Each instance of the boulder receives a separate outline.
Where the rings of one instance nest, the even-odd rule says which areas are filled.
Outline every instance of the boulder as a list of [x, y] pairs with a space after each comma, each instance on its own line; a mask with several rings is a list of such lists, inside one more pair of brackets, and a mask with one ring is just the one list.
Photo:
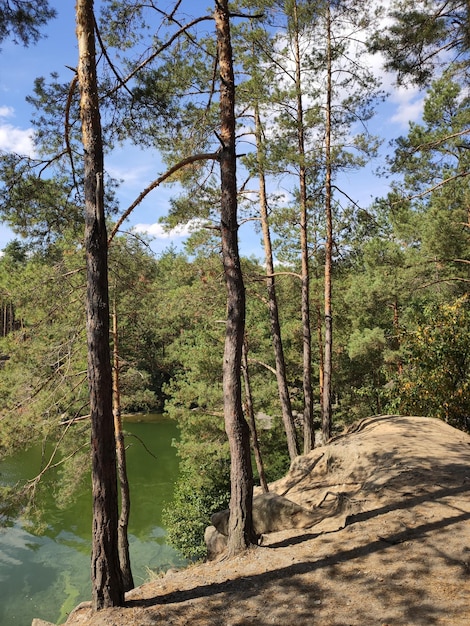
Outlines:
[[[272, 493], [266, 493], [253, 498], [253, 521], [255, 533], [260, 536], [265, 533], [269, 533], [298, 528], [307, 528], [321, 521], [325, 516], [325, 511], [309, 510], [293, 502], [282, 496]], [[227, 509], [212, 515], [211, 520], [213, 526], [221, 535], [228, 536], [229, 510]]]
[[213, 560], [225, 550], [227, 545], [227, 536], [223, 535], [213, 526], [208, 526], [205, 530], [204, 536], [204, 540], [206, 545], [207, 551], [207, 560]]

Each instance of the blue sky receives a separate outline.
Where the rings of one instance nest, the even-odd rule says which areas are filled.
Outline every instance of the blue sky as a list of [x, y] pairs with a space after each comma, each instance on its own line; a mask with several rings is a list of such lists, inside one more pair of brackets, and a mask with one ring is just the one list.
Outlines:
[[[23, 48], [5, 40], [0, 51], [0, 150], [28, 153], [32, 150], [31, 135], [31, 124], [32, 108], [24, 101], [27, 95], [32, 93], [34, 79], [39, 76], [47, 76], [55, 70], [65, 81], [70, 79], [72, 73], [65, 66], [77, 66], [77, 50], [75, 34], [74, 0], [52, 0], [51, 5], [56, 7], [59, 16], [42, 31], [48, 36], [33, 47]], [[128, 146], [117, 150], [107, 159], [106, 168], [115, 177], [124, 181], [119, 192], [120, 205], [124, 211], [148, 184], [164, 171], [157, 154]], [[372, 131], [390, 138], [406, 133], [409, 121], [418, 119], [422, 108], [422, 95], [415, 90], [397, 89], [393, 87], [393, 77], [384, 75], [385, 87], [391, 94], [386, 103], [380, 107], [371, 126]], [[155, 190], [134, 212], [126, 223], [125, 228], [137, 227], [150, 233], [154, 238], [152, 249], [158, 253], [170, 245], [180, 246], [184, 238], [180, 234], [165, 235], [156, 220], [167, 212], [169, 200], [176, 191], [173, 187], [164, 185]], [[365, 170], [349, 174], [341, 183], [348, 188], [348, 194], [363, 206], [367, 206], [373, 198], [386, 192], [386, 181], [375, 176], [372, 171], [382, 162], [388, 147], [385, 143], [380, 157]], [[242, 254], [263, 256], [258, 237], [249, 226], [242, 226], [240, 236]], [[186, 4], [192, 14], [211, 5], [209, 0], [193, 1]], [[0, 250], [13, 236], [12, 231], [0, 223]], [[380, 58], [374, 58], [369, 61], [380, 71]]]

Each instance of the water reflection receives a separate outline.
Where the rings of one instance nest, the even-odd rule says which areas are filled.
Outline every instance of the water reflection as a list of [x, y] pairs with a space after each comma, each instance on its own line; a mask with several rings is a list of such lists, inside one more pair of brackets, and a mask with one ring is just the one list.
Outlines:
[[[30, 533], [27, 525], [18, 520], [7, 528], [0, 528], [0, 589], [2, 600], [0, 607], [0, 626], [30, 626], [33, 616], [61, 624], [76, 604], [90, 597], [90, 581], [89, 577], [91, 530], [91, 500], [88, 484], [77, 496], [73, 505], [64, 510], [58, 509], [52, 500], [47, 503], [47, 526], [40, 537]], [[179, 556], [165, 541], [165, 532], [161, 525], [161, 516], [164, 503], [170, 500], [178, 470], [175, 448], [170, 444], [178, 436], [175, 423], [160, 416], [140, 417], [124, 422], [124, 430], [130, 434], [126, 437], [128, 470], [131, 489], [131, 516], [129, 528], [130, 549], [135, 583], [140, 584], [148, 577], [148, 569], [159, 570], [184, 563]], [[41, 452], [38, 448], [15, 455], [0, 464], [0, 478], [6, 483], [34, 476], [40, 464]]]

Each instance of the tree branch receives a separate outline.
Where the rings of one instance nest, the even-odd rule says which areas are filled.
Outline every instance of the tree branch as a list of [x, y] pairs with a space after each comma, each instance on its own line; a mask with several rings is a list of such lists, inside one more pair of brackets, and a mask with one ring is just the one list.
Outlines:
[[109, 65], [113, 73], [119, 82], [119, 86], [123, 87], [129, 94], [132, 99], [132, 93], [125, 83], [115, 67], [108, 54], [100, 33], [97, 22], [94, 16], [94, 23], [95, 31], [101, 50]]
[[123, 79], [121, 79], [120, 84], [107, 93], [106, 95], [109, 96], [116, 92], [119, 87], [124, 85], [157, 56], [166, 49], [182, 34], [191, 27], [203, 21], [212, 20], [212, 16], [203, 16], [193, 20], [175, 33], [168, 41], [163, 44], [146, 59], [142, 62]]
[[276, 375], [276, 369], [271, 366], [270, 365], [263, 362], [255, 359], [249, 358], [248, 361], [250, 363], [262, 366], [263, 367], [275, 375]]
[[78, 83], [78, 75], [75, 69], [75, 74], [70, 84], [67, 99], [65, 111], [64, 130], [64, 137], [66, 146], [66, 150], [70, 161], [74, 186], [77, 187], [76, 177], [72, 151], [70, 141], [70, 111], [72, 100], [73, 94]]
[[293, 272], [284, 271], [282, 272], [275, 272], [270, 274], [266, 274], [261, 276], [260, 279], [270, 278], [274, 278], [278, 276], [282, 276], [285, 275], [294, 277], [300, 279], [302, 279], [301, 275], [297, 273]]
[[448, 183], [460, 178], [464, 178], [470, 175], [470, 171], [464, 171], [466, 172], [461, 172], [442, 181], [420, 193], [400, 199], [391, 203], [391, 207], [397, 205], [405, 201], [409, 201], [420, 198], [425, 196]]
[[219, 157], [219, 151], [212, 153], [202, 153], [188, 157], [180, 161], [172, 167], [169, 170], [154, 181], [145, 189], [141, 193], [138, 197], [123, 214], [117, 222], [108, 238], [108, 246], [112, 241], [123, 222], [127, 219], [132, 212], [148, 194], [166, 180], [173, 174], [188, 165], [199, 161], [208, 160], [217, 160]]
[[[443, 137], [432, 142], [427, 143], [423, 143], [411, 149], [410, 154], [414, 154], [419, 151], [428, 150], [435, 148], [444, 143], [450, 140], [470, 133], [470, 129], [465, 129], [465, 130], [454, 133]], [[463, 148], [468, 148], [468, 146], [462, 145]]]

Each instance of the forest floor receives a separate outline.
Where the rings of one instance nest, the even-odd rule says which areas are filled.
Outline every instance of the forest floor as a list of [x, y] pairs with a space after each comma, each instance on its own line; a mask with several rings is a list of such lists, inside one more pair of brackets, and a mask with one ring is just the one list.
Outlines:
[[324, 507], [327, 517], [319, 524], [308, 529], [297, 529], [264, 535], [262, 545], [238, 557], [199, 564], [178, 572], [171, 572], [130, 592], [125, 607], [106, 610], [93, 615], [88, 604], [81, 605], [68, 617], [67, 626], [145, 626], [155, 624], [182, 626], [254, 626], [281, 625], [358, 626], [439, 625], [466, 626], [470, 620], [470, 437], [435, 419], [408, 417], [381, 416], [366, 419], [325, 446], [295, 460], [288, 475], [270, 486], [272, 490], [308, 508]]

